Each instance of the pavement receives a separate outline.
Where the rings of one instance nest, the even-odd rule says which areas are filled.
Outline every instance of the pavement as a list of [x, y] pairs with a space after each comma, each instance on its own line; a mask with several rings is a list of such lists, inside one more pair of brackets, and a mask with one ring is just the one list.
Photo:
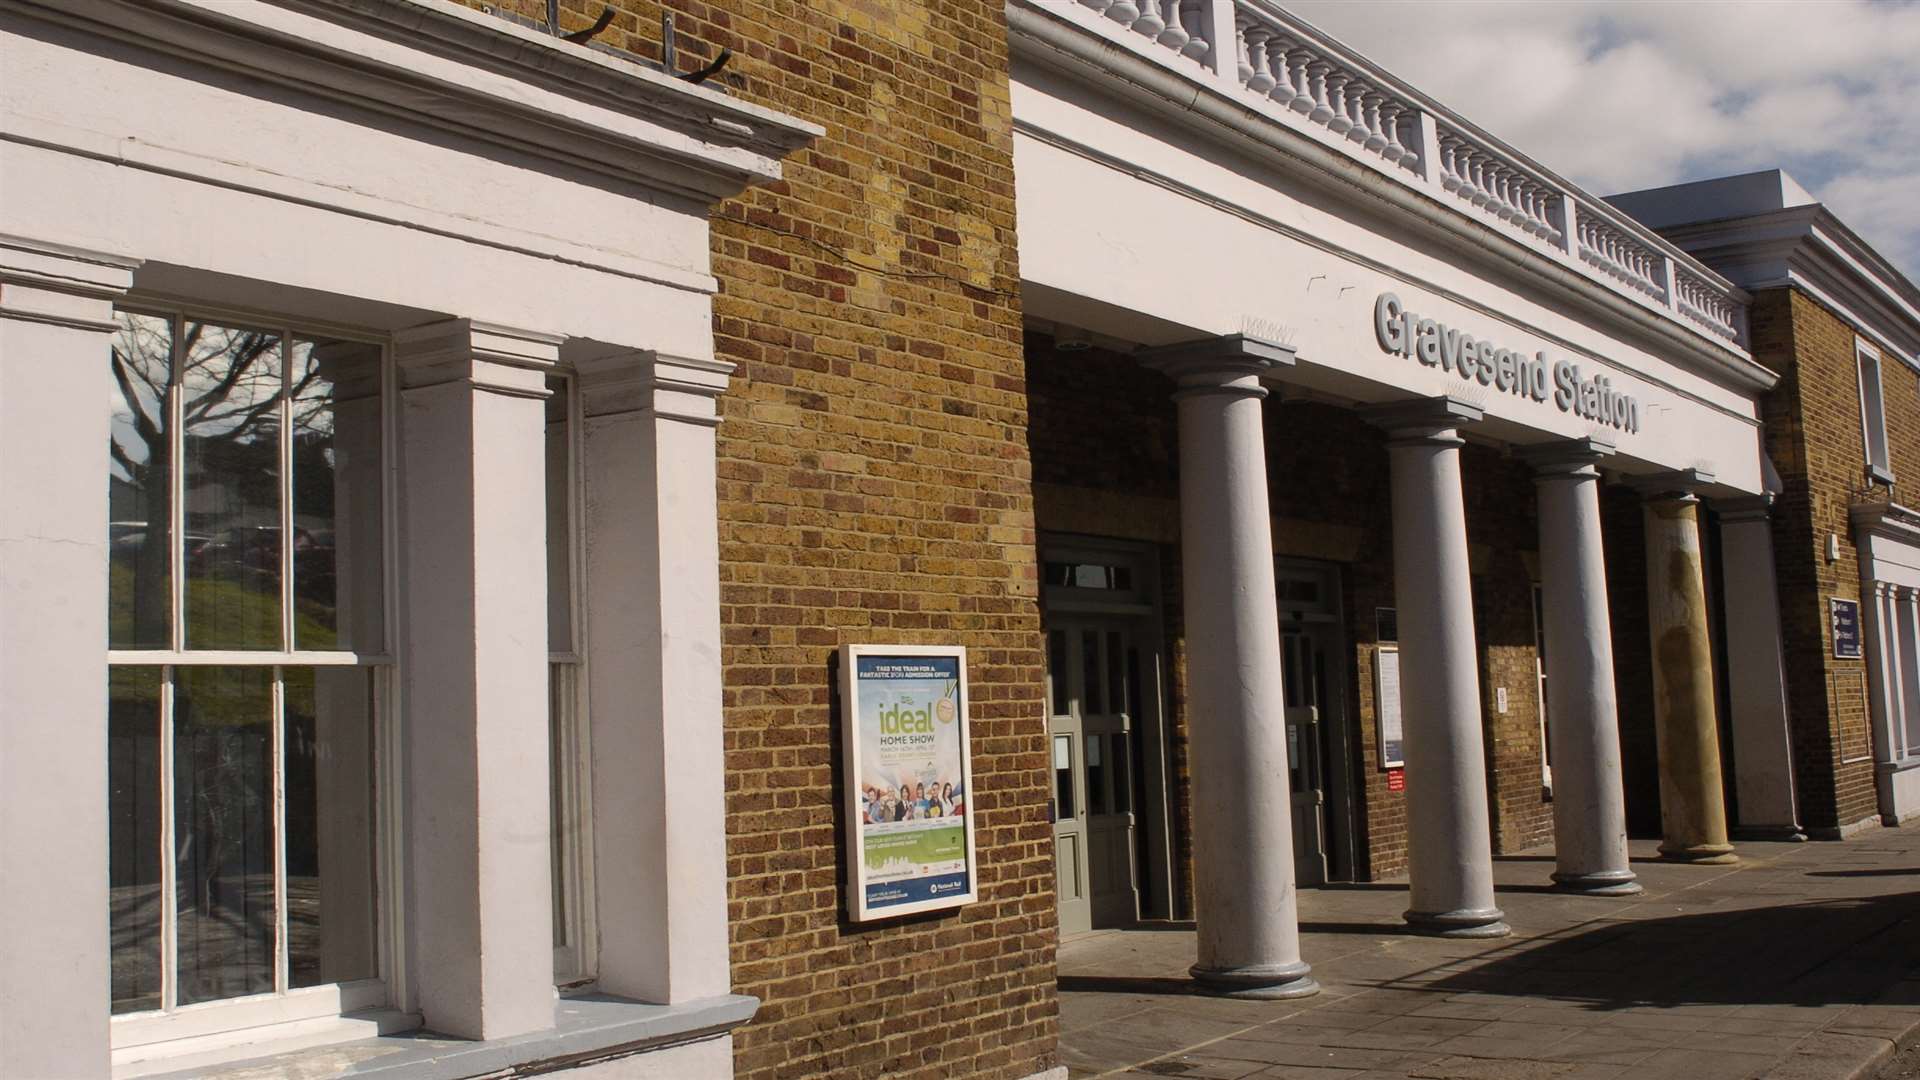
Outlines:
[[1068, 938], [1058, 952], [1062, 1059], [1072, 1077], [1180, 1077], [1198, 1080], [1608, 1080], [1833, 1080], [1900, 1075], [1901, 1057], [1920, 1043], [1920, 827], [1871, 830], [1844, 842], [1740, 843], [1737, 866], [1689, 866], [1658, 861], [1653, 842], [1633, 842], [1633, 865], [1647, 891], [1624, 899], [1575, 898], [1549, 889], [1550, 851], [1496, 858], [1496, 887], [1514, 934], [1488, 941], [1438, 939], [1401, 932], [1406, 886], [1391, 882], [1302, 889], [1300, 906], [1303, 952], [1324, 990], [1317, 997], [1281, 1002], [1240, 1001], [1196, 995], [1184, 974], [1196, 955], [1192, 923], [1153, 924]]

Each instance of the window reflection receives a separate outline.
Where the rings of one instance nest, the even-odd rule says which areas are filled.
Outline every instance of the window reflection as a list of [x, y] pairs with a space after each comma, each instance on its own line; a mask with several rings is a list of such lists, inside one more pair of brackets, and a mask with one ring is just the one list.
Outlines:
[[174, 720], [174, 828], [177, 905], [177, 999], [180, 1005], [274, 990], [275, 925], [272, 806], [272, 669], [267, 667], [189, 667], [177, 669]]
[[381, 452], [381, 351], [376, 345], [294, 338], [290, 347], [291, 485], [293, 531], [290, 538], [294, 602], [294, 647], [301, 650], [351, 649], [370, 653], [384, 650]]
[[353, 667], [285, 668], [283, 755], [285, 763], [285, 853], [289, 986], [299, 987], [371, 977], [378, 973], [374, 933], [372, 774], [373, 721], [368, 671]]
[[280, 439], [283, 383], [282, 342], [279, 334], [190, 322], [182, 330], [180, 393], [184, 435], [183, 449], [186, 589], [186, 647], [198, 649], [275, 649], [281, 647], [281, 582]]
[[111, 648], [169, 648], [171, 644], [170, 472], [168, 397], [172, 374], [171, 320], [162, 317], [123, 312], [111, 348], [111, 416], [109, 486], [109, 639]]
[[161, 773], [160, 754], [162, 668], [154, 667], [116, 667], [110, 673], [108, 723], [110, 943], [112, 1013], [156, 1009], [161, 1006], [162, 851], [165, 845], [160, 834]]

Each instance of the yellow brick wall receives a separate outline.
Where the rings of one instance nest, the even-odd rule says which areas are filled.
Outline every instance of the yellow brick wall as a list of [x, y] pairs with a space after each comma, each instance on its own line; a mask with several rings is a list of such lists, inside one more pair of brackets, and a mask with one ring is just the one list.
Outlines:
[[[825, 138], [786, 161], [784, 180], [718, 206], [713, 227], [716, 350], [740, 366], [723, 401], [719, 471], [732, 970], [736, 990], [762, 998], [760, 1014], [735, 1036], [740, 1080], [810, 1077], [1021, 1078], [1056, 1063], [1053, 842], [1045, 817], [1047, 777], [1014, 219], [1006, 29], [999, 0], [672, 0], [683, 71], [731, 48], [735, 57], [717, 84], [737, 96], [826, 126]], [[830, 708], [830, 660], [841, 643], [957, 643], [969, 646], [981, 902], [958, 911], [856, 926], [843, 917], [838, 723]], [[624, 0], [602, 43], [657, 62], [662, 4]], [[562, 29], [586, 27], [602, 5], [567, 0]], [[494, 5], [520, 18], [545, 19], [541, 0]]]

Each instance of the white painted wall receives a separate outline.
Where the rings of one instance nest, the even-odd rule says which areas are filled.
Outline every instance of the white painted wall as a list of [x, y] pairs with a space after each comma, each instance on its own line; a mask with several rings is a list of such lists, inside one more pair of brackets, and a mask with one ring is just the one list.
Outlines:
[[[1620, 452], [1611, 463], [1631, 472], [1703, 466], [1738, 492], [1760, 491], [1758, 422], [1754, 395], [1663, 358], [1632, 327], [1605, 323], [1553, 298], [1523, 266], [1500, 274], [1359, 200], [1337, 198], [1268, 162], [1241, 157], [1199, 134], [1198, 120], [1183, 126], [1143, 114], [1084, 85], [1018, 60], [1014, 68], [1015, 169], [1023, 282], [1038, 286], [1028, 312], [1151, 343], [1239, 332], [1253, 319], [1286, 327], [1300, 358], [1285, 380], [1358, 401], [1381, 401], [1467, 389], [1460, 378], [1381, 351], [1374, 340], [1373, 305], [1380, 292], [1393, 291], [1418, 313], [1528, 355], [1543, 349], [1567, 355], [1587, 376], [1603, 368], [1618, 390], [1641, 400], [1644, 421], [1640, 433], [1614, 433]], [[1594, 423], [1545, 403], [1523, 400], [1473, 383], [1467, 395], [1487, 408], [1488, 420], [1476, 430], [1520, 442], [1591, 435]]]

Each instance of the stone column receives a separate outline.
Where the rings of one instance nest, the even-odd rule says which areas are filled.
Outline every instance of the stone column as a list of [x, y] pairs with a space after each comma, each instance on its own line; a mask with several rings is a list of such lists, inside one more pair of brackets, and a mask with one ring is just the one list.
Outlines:
[[1449, 396], [1368, 409], [1369, 420], [1389, 433], [1395, 589], [1399, 631], [1412, 903], [1404, 918], [1418, 932], [1457, 937], [1496, 937], [1510, 933], [1494, 895], [1477, 651], [1460, 472], [1458, 428], [1481, 418], [1482, 409]]
[[1252, 998], [1290, 998], [1318, 992], [1299, 948], [1279, 630], [1261, 404], [1261, 375], [1293, 362], [1292, 350], [1237, 336], [1150, 351], [1142, 360], [1177, 382], [1184, 587], [1189, 663], [1190, 735], [1198, 960], [1190, 973], [1205, 992]]
[[558, 339], [455, 319], [402, 332], [394, 338], [402, 388], [401, 455], [403, 478], [404, 724], [408, 757], [409, 911], [413, 987], [428, 1029], [465, 1038], [498, 1039], [549, 1028], [554, 1024], [549, 791], [548, 670], [544, 464], [546, 372], [557, 361]]
[[1805, 839], [1798, 820], [1774, 554], [1769, 511], [1771, 496], [1713, 502], [1720, 519], [1723, 594], [1725, 598], [1730, 721], [1740, 834], [1757, 839]]
[[1564, 890], [1593, 895], [1632, 895], [1643, 891], [1629, 865], [1609, 610], [1598, 495], [1600, 478], [1596, 463], [1614, 451], [1610, 443], [1588, 438], [1528, 448], [1522, 453], [1536, 466], [1549, 731], [1553, 767], [1556, 868], [1551, 879]]
[[717, 400], [733, 367], [727, 362], [630, 353], [579, 364], [585, 419], [582, 471], [586, 490], [585, 626], [593, 770], [594, 874], [599, 931], [598, 982], [603, 991], [663, 1004], [727, 994], [729, 986], [716, 465]]
[[1865, 648], [1880, 762], [1898, 762], [1907, 756], [1905, 736], [1905, 690], [1900, 671], [1899, 627], [1892, 617], [1894, 586], [1882, 580], [1872, 580], [1863, 584], [1861, 602]]
[[108, 1032], [110, 1003], [108, 809], [108, 500], [113, 301], [130, 286], [132, 261], [12, 239], [0, 241], [0, 506], [0, 793], [0, 1019], [0, 1076], [56, 1079], [109, 1076]]
[[1663, 833], [1660, 854], [1674, 861], [1721, 864], [1738, 861], [1727, 836], [1710, 644], [1695, 490], [1712, 481], [1711, 474], [1691, 469], [1635, 481], [1643, 492], [1648, 594]]
[[1920, 692], [1916, 692], [1915, 677], [1920, 674], [1920, 589], [1902, 586], [1890, 590], [1894, 614], [1891, 619], [1904, 692], [1902, 717], [1903, 743], [1911, 754], [1913, 746], [1920, 745]]

